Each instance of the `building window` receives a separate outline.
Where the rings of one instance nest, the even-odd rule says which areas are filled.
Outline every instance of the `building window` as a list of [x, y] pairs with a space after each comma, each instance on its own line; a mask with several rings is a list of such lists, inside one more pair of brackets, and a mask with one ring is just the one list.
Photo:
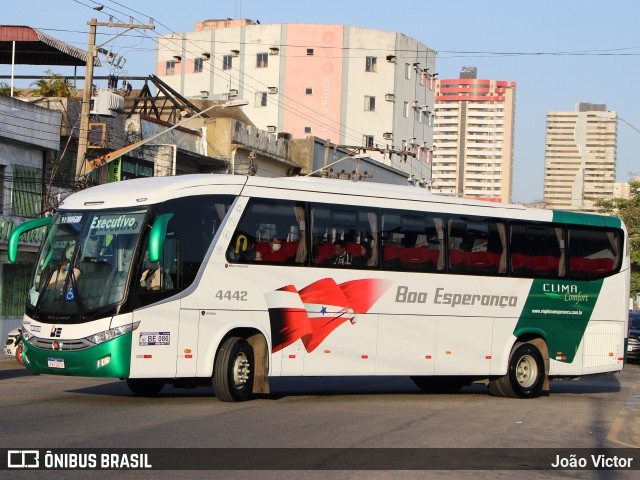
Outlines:
[[368, 72], [377, 72], [377, 57], [369, 56], [366, 57], [366, 62], [365, 71]]
[[175, 61], [166, 61], [166, 74], [167, 76], [174, 75], [175, 73]]
[[363, 147], [369, 148], [373, 148], [374, 146], [374, 136], [372, 135], [364, 135], [363, 138]]
[[258, 107], [266, 107], [267, 105], [267, 92], [256, 92], [255, 97], [255, 106]]
[[203, 70], [203, 59], [201, 58], [195, 58], [194, 61], [194, 73], [201, 73]]
[[405, 118], [409, 118], [409, 114], [410, 110], [409, 102], [405, 101], [403, 104], [403, 115]]
[[268, 53], [258, 53], [257, 56], [257, 60], [256, 67], [259, 68], [264, 68], [268, 67]]
[[312, 48], [308, 48], [306, 51], [307, 56], [313, 56], [314, 54], [314, 49]]
[[365, 101], [364, 110], [367, 111], [375, 111], [375, 97], [373, 96], [365, 96]]
[[232, 67], [232, 55], [224, 55], [223, 58], [223, 70], [230, 70]]
[[406, 79], [410, 79], [411, 77], [411, 64], [409, 63], [405, 63], [405, 77]]
[[312, 95], [313, 93], [313, 88], [306, 88], [305, 90], [305, 94], [308, 95]]
[[13, 165], [13, 190], [11, 200], [10, 215], [32, 218], [36, 218], [40, 216], [41, 212], [42, 186], [42, 169], [21, 165]]
[[311, 127], [306, 126], [305, 128], [304, 126], [304, 133], [307, 134], [311, 134]]

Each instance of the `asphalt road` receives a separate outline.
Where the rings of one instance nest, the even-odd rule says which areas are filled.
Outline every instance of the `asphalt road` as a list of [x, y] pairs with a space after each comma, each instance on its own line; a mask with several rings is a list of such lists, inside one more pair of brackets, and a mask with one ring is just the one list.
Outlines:
[[[577, 381], [552, 382], [551, 395], [530, 400], [492, 398], [484, 385], [473, 385], [456, 394], [425, 394], [419, 391], [408, 378], [378, 377], [271, 379], [271, 394], [238, 404], [218, 402], [211, 388], [187, 389], [165, 387], [157, 398], [134, 397], [123, 382], [114, 380], [32, 375], [9, 358], [0, 361], [0, 448], [98, 448], [330, 448], [541, 448], [564, 449], [595, 448], [640, 448], [640, 365], [628, 364], [621, 374], [590, 377]], [[478, 478], [471, 472], [367, 472], [363, 476], [354, 471], [284, 472], [174, 472], [169, 478], [278, 478], [284, 476], [301, 478], [346, 478]], [[558, 478], [634, 478], [638, 471], [524, 472], [486, 471], [480, 474], [486, 478], [519, 478], [551, 475]], [[118, 479], [124, 476], [158, 478], [168, 472], [118, 472]], [[64, 478], [87, 478], [80, 472], [65, 472]], [[90, 472], [94, 476], [114, 477], [114, 472]]]

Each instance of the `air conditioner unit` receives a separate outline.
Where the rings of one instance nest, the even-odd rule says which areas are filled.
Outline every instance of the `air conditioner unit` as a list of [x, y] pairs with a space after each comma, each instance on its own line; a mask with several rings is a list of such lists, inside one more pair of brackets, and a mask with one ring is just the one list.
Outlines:
[[418, 69], [419, 71], [419, 62], [414, 62], [412, 65], [413, 69], [417, 71]]
[[232, 51], [231, 49], [231, 53], [232, 57], [238, 57], [240, 52], [241, 51], [237, 50], [233, 49]]
[[395, 95], [393, 94], [385, 94], [385, 100], [387, 101], [394, 102], [395, 100]]
[[268, 93], [270, 94], [274, 94], [278, 93], [278, 87], [268, 87]]
[[273, 125], [269, 125], [268, 127], [267, 125], [267, 132], [272, 133], [276, 133], [277, 129], [277, 127]]
[[279, 48], [277, 47], [270, 47], [269, 50], [269, 55], [278, 55], [279, 53]]
[[116, 112], [124, 110], [124, 99], [123, 97], [112, 92], [107, 89], [98, 89], [96, 96], [91, 98], [93, 107], [90, 112], [90, 114], [115, 117], [116, 116]]
[[229, 98], [238, 96], [238, 89], [230, 89], [229, 92]]
[[414, 108], [416, 108], [418, 105], [418, 101], [412, 101], [411, 103], [411, 107]]
[[420, 110], [423, 112], [427, 112], [428, 110], [428, 106], [426, 105], [422, 105], [421, 107], [420, 105]]
[[383, 138], [386, 140], [392, 140], [393, 138], [393, 133], [389, 132], [385, 132], [383, 135]]
[[394, 55], [387, 55], [386, 58], [387, 62], [392, 63], [396, 63], [396, 56]]
[[209, 52], [204, 52], [201, 54], [201, 58], [205, 61], [210, 59], [211, 55]]

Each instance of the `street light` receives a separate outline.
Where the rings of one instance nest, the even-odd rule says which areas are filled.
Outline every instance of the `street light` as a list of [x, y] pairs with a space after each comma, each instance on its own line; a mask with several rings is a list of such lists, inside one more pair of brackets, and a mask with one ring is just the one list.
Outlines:
[[345, 155], [337, 160], [316, 170], [309, 173], [304, 176], [311, 176], [316, 173], [318, 173], [348, 158], [359, 159], [365, 158], [369, 158], [369, 155], [365, 153], [361, 153], [353, 155], [354, 154], [348, 153], [350, 154]]
[[142, 140], [129, 145], [123, 148], [109, 153], [94, 160], [94, 164], [99, 164], [101, 165], [121, 156], [145, 144], [150, 141], [155, 139], [185, 124], [191, 120], [215, 108], [220, 108], [239, 107], [248, 105], [249, 101], [242, 99], [234, 99], [221, 104], [216, 104], [208, 107], [200, 111], [180, 122], [156, 134]]
[[624, 118], [614, 113], [597, 113], [594, 115], [598, 118], [608, 119], [613, 120], [619, 120], [625, 123], [639, 133], [640, 133], [640, 129], [634, 125]]

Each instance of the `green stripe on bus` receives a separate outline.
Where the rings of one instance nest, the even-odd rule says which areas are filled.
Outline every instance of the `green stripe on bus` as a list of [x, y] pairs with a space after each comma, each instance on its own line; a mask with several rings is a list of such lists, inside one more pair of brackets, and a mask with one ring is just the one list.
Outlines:
[[576, 354], [585, 332], [603, 284], [603, 279], [589, 282], [541, 279], [537, 279], [533, 282], [522, 313], [514, 331], [514, 336], [519, 337], [525, 334], [541, 334], [548, 343], [550, 358], [569, 363], [573, 362]]
[[[43, 374], [83, 376], [92, 377], [125, 378], [130, 374], [132, 333], [129, 333], [81, 351], [55, 351], [51, 349], [39, 349], [32, 346], [28, 342], [24, 342], [23, 355], [25, 359], [25, 366], [34, 373]], [[48, 359], [62, 360], [65, 368], [49, 368]], [[98, 369], [97, 362], [110, 354], [110, 363]], [[64, 340], [59, 341], [64, 345]]]
[[563, 223], [580, 225], [621, 228], [621, 220], [616, 217], [601, 215], [582, 213], [557, 210], [553, 212], [553, 217], [552, 221], [555, 223]]

